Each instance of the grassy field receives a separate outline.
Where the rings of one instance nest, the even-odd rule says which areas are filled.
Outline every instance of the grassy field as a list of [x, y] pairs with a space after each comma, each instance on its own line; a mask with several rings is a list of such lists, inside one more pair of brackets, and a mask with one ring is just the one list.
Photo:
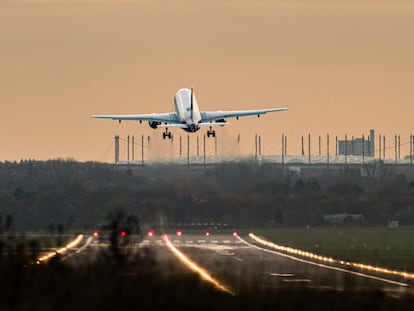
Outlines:
[[392, 229], [386, 228], [321, 228], [299, 229], [259, 229], [251, 230], [252, 233], [263, 236], [277, 244], [281, 245], [309, 251], [315, 253], [349, 261], [360, 262], [368, 264], [414, 272], [414, 227]]

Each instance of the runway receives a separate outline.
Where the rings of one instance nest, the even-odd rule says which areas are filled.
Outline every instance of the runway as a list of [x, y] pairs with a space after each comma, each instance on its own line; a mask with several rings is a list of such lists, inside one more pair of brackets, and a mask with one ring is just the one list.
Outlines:
[[[180, 267], [181, 271], [192, 269], [189, 265], [183, 262], [178, 256], [184, 256], [192, 263], [209, 276], [207, 277], [201, 275], [202, 279], [211, 278], [220, 285], [212, 283], [216, 288], [222, 286], [224, 291], [234, 294], [247, 287], [257, 290], [276, 289], [300, 289], [338, 291], [382, 291], [393, 297], [399, 297], [406, 294], [414, 294], [414, 282], [412, 278], [395, 275], [389, 275], [375, 271], [371, 272], [351, 266], [341, 266], [338, 262], [326, 260], [322, 261], [272, 249], [260, 244], [250, 236], [234, 236], [230, 234], [210, 235], [211, 236], [185, 234], [178, 236], [174, 234], [145, 237], [142, 241], [130, 243], [127, 247], [130, 254], [144, 248], [149, 249], [160, 264], [164, 266], [167, 273], [171, 263]], [[84, 242], [67, 254], [68, 260], [78, 265], [83, 262], [92, 260], [99, 251], [108, 248], [110, 244], [96, 240], [91, 241], [92, 237], [85, 237]], [[170, 243], [177, 253], [166, 246]]]
[[[413, 280], [398, 277], [383, 275], [379, 273], [370, 273], [352, 268], [340, 267], [336, 265], [327, 263], [321, 264], [320, 262], [274, 251], [259, 245], [252, 239], [247, 236], [240, 237], [228, 235], [207, 236], [197, 235], [184, 235], [180, 237], [170, 235], [169, 238], [174, 246], [217, 279], [236, 291], [242, 286], [254, 286], [260, 288], [291, 288], [289, 287], [325, 290], [336, 290], [340, 291], [349, 290], [380, 290], [395, 295], [402, 293], [413, 292]], [[164, 242], [161, 237], [145, 238], [141, 245], [156, 248], [164, 247]]]

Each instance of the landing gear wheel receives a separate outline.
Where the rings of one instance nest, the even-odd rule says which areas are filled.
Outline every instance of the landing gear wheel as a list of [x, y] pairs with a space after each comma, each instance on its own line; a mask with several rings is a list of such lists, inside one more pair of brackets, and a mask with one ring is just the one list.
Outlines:
[[207, 131], [207, 137], [210, 137], [210, 135], [213, 137], [215, 137], [215, 130], [212, 130], [212, 127], [209, 128], [211, 129]]
[[169, 138], [170, 140], [172, 137], [171, 132], [170, 132], [167, 131], [163, 133], [163, 139]]

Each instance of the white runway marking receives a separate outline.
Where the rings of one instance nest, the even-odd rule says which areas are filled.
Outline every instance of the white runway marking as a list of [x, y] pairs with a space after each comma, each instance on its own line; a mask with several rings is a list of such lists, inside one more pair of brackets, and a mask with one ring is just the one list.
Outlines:
[[[187, 247], [203, 249], [213, 251], [220, 253], [228, 252], [227, 253], [227, 255], [231, 251], [236, 249], [249, 248], [245, 246], [236, 246], [238, 247], [228, 245], [212, 244], [206, 243], [204, 244], [189, 244], [184, 246]], [[234, 253], [230, 253], [233, 254], [234, 256]]]
[[270, 273], [270, 276], [283, 277], [293, 277], [294, 275], [295, 274], [285, 273]]
[[229, 256], [233, 256], [236, 254], [228, 251], [229, 250], [225, 250], [218, 253], [222, 254], [221, 255]]

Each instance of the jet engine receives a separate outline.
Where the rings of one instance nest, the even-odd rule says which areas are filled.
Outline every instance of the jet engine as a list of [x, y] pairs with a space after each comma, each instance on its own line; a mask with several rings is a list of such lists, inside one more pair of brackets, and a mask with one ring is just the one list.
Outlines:
[[156, 129], [161, 123], [162, 122], [150, 121], [148, 122], [150, 127], [154, 129]]

